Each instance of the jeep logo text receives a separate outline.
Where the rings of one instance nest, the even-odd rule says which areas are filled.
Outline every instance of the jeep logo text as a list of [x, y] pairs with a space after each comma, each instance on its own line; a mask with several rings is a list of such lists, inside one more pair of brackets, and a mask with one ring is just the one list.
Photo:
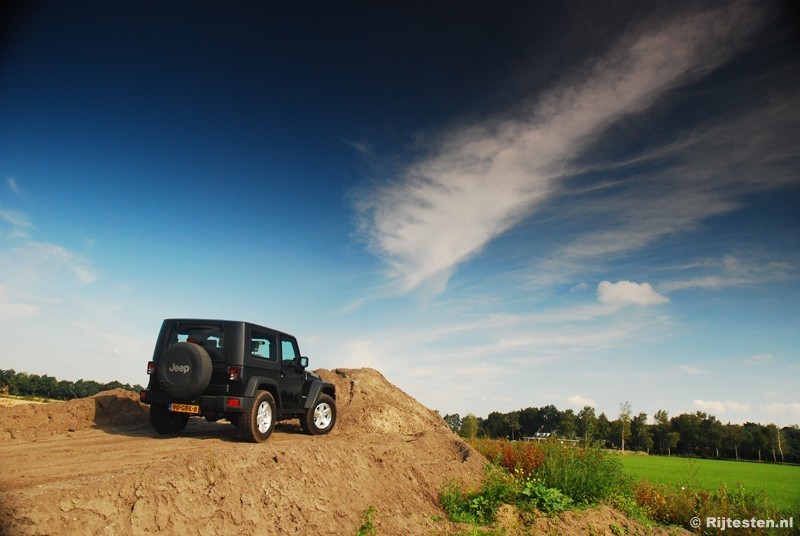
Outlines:
[[168, 370], [170, 372], [179, 372], [184, 374], [189, 372], [191, 366], [187, 365], [178, 365], [174, 363], [173, 363]]

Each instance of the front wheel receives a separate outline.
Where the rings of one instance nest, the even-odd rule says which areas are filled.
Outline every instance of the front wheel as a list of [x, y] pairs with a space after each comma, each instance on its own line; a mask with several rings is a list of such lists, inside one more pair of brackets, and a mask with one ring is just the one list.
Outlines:
[[256, 442], [262, 442], [268, 439], [273, 431], [275, 423], [276, 407], [272, 394], [266, 391], [257, 391], [255, 401], [252, 408], [242, 413], [238, 420], [239, 434], [240, 438], [247, 441]]
[[170, 411], [164, 406], [157, 406], [151, 405], [150, 410], [150, 422], [155, 431], [162, 434], [168, 434], [179, 433], [186, 427], [189, 418], [188, 414], [175, 413]]
[[315, 403], [300, 419], [300, 423], [303, 430], [307, 433], [313, 435], [323, 435], [329, 433], [334, 426], [336, 421], [336, 408], [335, 401], [329, 395], [320, 395]]

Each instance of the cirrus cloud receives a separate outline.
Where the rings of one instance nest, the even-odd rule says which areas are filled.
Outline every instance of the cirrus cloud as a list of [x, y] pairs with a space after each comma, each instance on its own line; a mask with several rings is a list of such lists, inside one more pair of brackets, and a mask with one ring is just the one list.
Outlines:
[[[372, 249], [391, 266], [390, 276], [402, 293], [426, 284], [441, 293], [456, 267], [479, 253], [489, 242], [536, 212], [545, 202], [558, 196], [565, 188], [563, 181], [575, 173], [573, 166], [605, 129], [630, 115], [644, 111], [670, 90], [701, 77], [728, 60], [763, 21], [763, 11], [753, 4], [733, 3], [717, 9], [707, 9], [631, 29], [613, 48], [601, 55], [582, 72], [578, 72], [519, 106], [512, 116], [492, 117], [470, 127], [449, 132], [436, 144], [431, 154], [407, 165], [395, 181], [372, 190], [357, 201], [361, 230], [368, 238]], [[645, 228], [638, 236], [614, 231], [597, 243], [601, 252], [642, 246], [673, 229], [685, 227], [707, 215], [731, 210], [735, 204], [707, 199], [698, 204], [675, 203], [701, 211], [676, 219], [674, 209], [655, 232]]]

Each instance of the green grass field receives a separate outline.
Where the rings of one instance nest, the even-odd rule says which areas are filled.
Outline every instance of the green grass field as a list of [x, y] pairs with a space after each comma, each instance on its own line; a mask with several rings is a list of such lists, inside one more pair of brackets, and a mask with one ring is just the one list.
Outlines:
[[693, 482], [699, 488], [710, 491], [718, 490], [723, 484], [733, 490], [740, 482], [746, 491], [763, 492], [780, 510], [791, 513], [800, 513], [800, 466], [781, 465], [751, 462], [701, 459], [691, 459], [678, 457], [625, 455], [620, 457], [626, 472], [635, 477], [648, 480], [652, 483], [668, 485], [682, 485]]

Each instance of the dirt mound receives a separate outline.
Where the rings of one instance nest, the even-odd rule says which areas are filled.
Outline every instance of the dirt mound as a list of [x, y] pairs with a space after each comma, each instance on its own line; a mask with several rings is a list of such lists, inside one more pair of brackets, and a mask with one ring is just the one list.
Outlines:
[[449, 435], [449, 429], [443, 419], [434, 412], [421, 405], [414, 399], [392, 384], [379, 372], [373, 369], [338, 369], [331, 371], [322, 369], [316, 371], [323, 379], [336, 385], [339, 416], [336, 427], [339, 433], [348, 434], [379, 433], [396, 433], [412, 435], [427, 432], [434, 432]]
[[135, 394], [122, 391], [106, 392], [89, 399], [43, 405], [0, 408], [0, 431], [7, 439], [0, 442], [0, 456], [8, 469], [0, 473], [0, 534], [86, 533], [141, 534], [152, 532], [214, 534], [235, 532], [243, 534], [353, 534], [362, 523], [364, 512], [374, 508], [373, 521], [381, 534], [408, 534], [449, 531], [437, 499], [442, 485], [453, 477], [477, 482], [483, 474], [484, 459], [451, 432], [441, 418], [392, 385], [377, 370], [318, 370], [321, 377], [337, 385], [338, 423], [328, 436], [313, 437], [301, 433], [297, 421], [280, 424], [271, 438], [261, 445], [239, 442], [234, 427], [222, 421], [216, 424], [193, 418], [180, 436], [160, 436], [149, 429], [145, 406], [140, 405]]
[[[378, 534], [452, 534], [466, 528], [448, 523], [437, 499], [444, 483], [455, 478], [476, 485], [482, 477], [485, 459], [450, 431], [442, 419], [370, 369], [318, 370], [319, 375], [337, 386], [338, 423], [330, 435], [313, 437], [302, 433], [296, 421], [279, 424], [270, 440], [260, 445], [240, 442], [235, 428], [224, 421], [212, 423], [192, 418], [184, 433], [177, 436], [161, 436], [150, 430], [145, 406], [140, 405], [135, 393], [119, 390], [102, 393], [91, 398], [60, 403], [0, 408], [0, 458], [5, 468], [0, 473], [0, 535], [65, 533], [150, 534], [355, 534], [369, 510]], [[622, 515], [612, 510], [598, 510], [598, 514], [565, 514], [564, 520], [544, 520], [541, 530], [554, 533], [613, 533], [619, 527], [640, 534]], [[509, 516], [508, 534], [514, 534], [513, 515]]]
[[89, 398], [77, 399], [65, 402], [53, 402], [45, 404], [22, 404], [0, 410], [0, 439], [30, 439], [42, 436], [76, 431], [99, 426], [122, 426], [146, 422], [147, 407], [138, 403], [138, 394], [121, 389], [102, 392]]

